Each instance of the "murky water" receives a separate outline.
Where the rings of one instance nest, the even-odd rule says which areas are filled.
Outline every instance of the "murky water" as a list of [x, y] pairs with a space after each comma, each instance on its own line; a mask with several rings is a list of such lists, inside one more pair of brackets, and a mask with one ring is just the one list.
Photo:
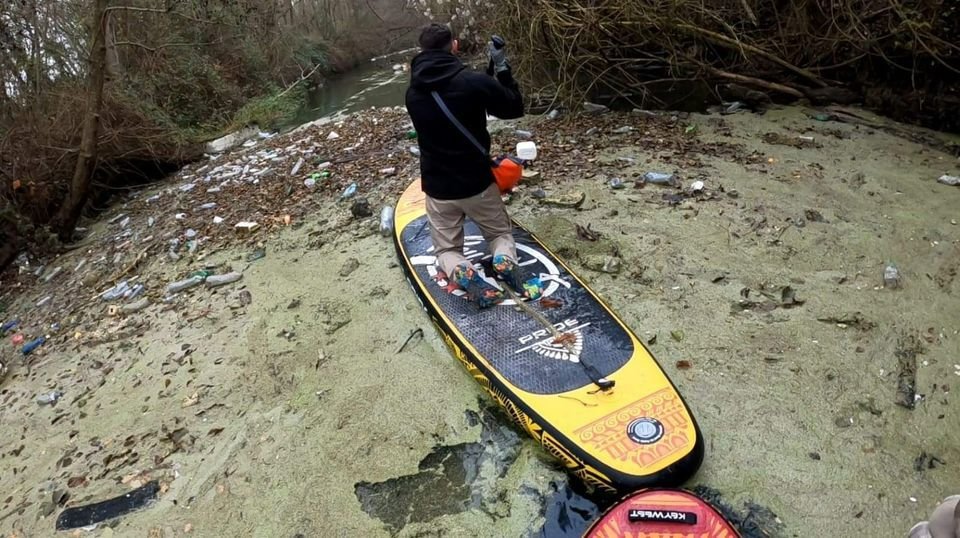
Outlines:
[[[409, 524], [430, 522], [442, 516], [477, 510], [495, 519], [501, 514], [504, 493], [495, 487], [495, 482], [504, 478], [520, 454], [522, 440], [500, 408], [481, 406], [480, 412], [466, 411], [467, 424], [482, 427], [478, 442], [437, 446], [419, 462], [417, 473], [376, 483], [362, 482], [355, 484], [355, 493], [363, 510], [384, 523], [394, 535]], [[524, 485], [519, 490], [520, 496], [533, 500], [541, 509], [540, 514], [545, 521], [542, 527], [527, 534], [530, 538], [580, 538], [592, 522], [610, 502], [599, 505], [574, 489], [575, 484], [563, 480], [551, 482], [546, 492]]]
[[437, 446], [419, 462], [417, 473], [387, 480], [379, 483], [360, 482], [355, 485], [355, 492], [363, 510], [382, 521], [395, 533], [411, 523], [428, 522], [441, 516], [455, 514], [469, 510], [480, 510], [495, 518], [496, 509], [491, 508], [501, 501], [494, 493], [493, 482], [503, 478], [520, 453], [520, 436], [508, 425], [508, 418], [494, 408], [483, 408], [480, 412], [466, 411], [468, 424], [482, 427], [479, 442]]
[[530, 534], [530, 538], [580, 538], [589, 526], [602, 512], [602, 507], [582, 495], [574, 490], [571, 483], [558, 483], [554, 482], [550, 484], [553, 493], [545, 495], [533, 489], [520, 491], [522, 494], [535, 496], [543, 509], [541, 514], [544, 519], [544, 524], [537, 532]]
[[347, 73], [331, 78], [322, 86], [311, 91], [305, 104], [290, 126], [301, 125], [324, 117], [346, 114], [372, 107], [379, 107], [403, 105], [405, 94], [409, 81], [409, 71], [394, 71], [393, 65], [407, 64], [413, 53], [408, 52], [394, 55], [381, 60], [368, 62]]

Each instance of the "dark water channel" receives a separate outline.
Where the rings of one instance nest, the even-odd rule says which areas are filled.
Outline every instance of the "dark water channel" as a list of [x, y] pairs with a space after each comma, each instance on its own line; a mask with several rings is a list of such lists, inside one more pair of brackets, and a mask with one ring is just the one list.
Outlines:
[[409, 71], [394, 71], [394, 66], [408, 64], [413, 53], [406, 52], [367, 62], [346, 73], [332, 77], [324, 82], [322, 86], [315, 88], [308, 93], [307, 100], [291, 123], [291, 127], [317, 120], [326, 117], [348, 114], [372, 107], [400, 106], [404, 104], [404, 99], [410, 76]]
[[[476, 509], [493, 518], [501, 517], [500, 506], [511, 499], [504, 499], [504, 492], [498, 492], [495, 482], [503, 479], [520, 454], [522, 440], [509, 422], [509, 418], [496, 408], [482, 406], [479, 412], [467, 411], [467, 424], [481, 428], [480, 441], [436, 447], [420, 461], [417, 473], [374, 483], [362, 481], [355, 484], [355, 493], [364, 511], [382, 522], [394, 534], [410, 523], [427, 523], [443, 515], [450, 515]], [[574, 490], [571, 483], [553, 481], [546, 492], [525, 485], [515, 494], [535, 501], [546, 521], [540, 529], [530, 529], [529, 537], [580, 537], [590, 524], [601, 513], [601, 506]]]

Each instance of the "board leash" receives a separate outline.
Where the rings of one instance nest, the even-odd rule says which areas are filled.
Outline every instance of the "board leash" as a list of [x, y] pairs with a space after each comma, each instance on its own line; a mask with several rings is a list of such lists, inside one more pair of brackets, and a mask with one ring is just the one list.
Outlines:
[[[516, 304], [545, 328], [554, 336], [554, 343], [561, 341], [563, 334], [551, 323], [545, 317], [523, 301], [508, 285], [503, 285], [502, 287]], [[607, 391], [612, 389], [615, 385], [615, 381], [605, 378], [593, 365], [585, 363], [582, 356], [578, 362], [584, 369], [591, 381], [602, 391]], [[573, 353], [572, 345], [568, 342], [562, 342], [569, 352]]]

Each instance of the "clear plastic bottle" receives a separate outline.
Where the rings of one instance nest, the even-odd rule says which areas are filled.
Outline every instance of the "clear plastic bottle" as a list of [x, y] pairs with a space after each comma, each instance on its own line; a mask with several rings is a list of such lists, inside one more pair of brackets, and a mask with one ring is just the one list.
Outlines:
[[116, 300], [120, 298], [130, 289], [128, 281], [122, 281], [113, 288], [107, 291], [101, 296], [103, 300], [108, 301], [112, 301]]
[[899, 288], [902, 284], [902, 277], [898, 268], [893, 263], [888, 263], [884, 270], [884, 284], [886, 288]]
[[349, 185], [341, 195], [341, 200], [350, 198], [354, 196], [358, 189], [356, 182]]
[[226, 273], [228, 274], [210, 276], [206, 278], [206, 286], [211, 288], [221, 286], [238, 281], [243, 277], [242, 273], [236, 272]]
[[187, 279], [169, 284], [166, 290], [168, 294], [175, 294], [203, 283], [206, 279], [206, 277], [197, 275]]
[[646, 183], [672, 186], [676, 184], [676, 179], [674, 174], [655, 172], [647, 172], [643, 177]]
[[59, 400], [63, 395], [63, 393], [57, 390], [39, 395], [36, 399], [37, 405], [49, 405], [53, 404]]
[[385, 237], [389, 236], [393, 232], [394, 226], [394, 208], [391, 206], [384, 206], [381, 212], [379, 228], [380, 234]]

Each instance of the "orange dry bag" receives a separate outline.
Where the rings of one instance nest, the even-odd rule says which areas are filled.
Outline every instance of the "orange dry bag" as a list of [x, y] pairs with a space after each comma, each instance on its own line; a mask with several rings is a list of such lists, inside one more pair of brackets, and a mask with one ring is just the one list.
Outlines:
[[[516, 187], [522, 178], [523, 167], [519, 159], [508, 156], [490, 160], [494, 177], [501, 193], [507, 193]], [[454, 116], [436, 91], [432, 91], [431, 94], [441, 110], [458, 130], [485, 156], [490, 159], [487, 151]]]
[[493, 161], [493, 171], [495, 179], [501, 193], [507, 193], [514, 189], [519, 183], [522, 177], [523, 171], [523, 166], [513, 158], [508, 156], [499, 158]]

